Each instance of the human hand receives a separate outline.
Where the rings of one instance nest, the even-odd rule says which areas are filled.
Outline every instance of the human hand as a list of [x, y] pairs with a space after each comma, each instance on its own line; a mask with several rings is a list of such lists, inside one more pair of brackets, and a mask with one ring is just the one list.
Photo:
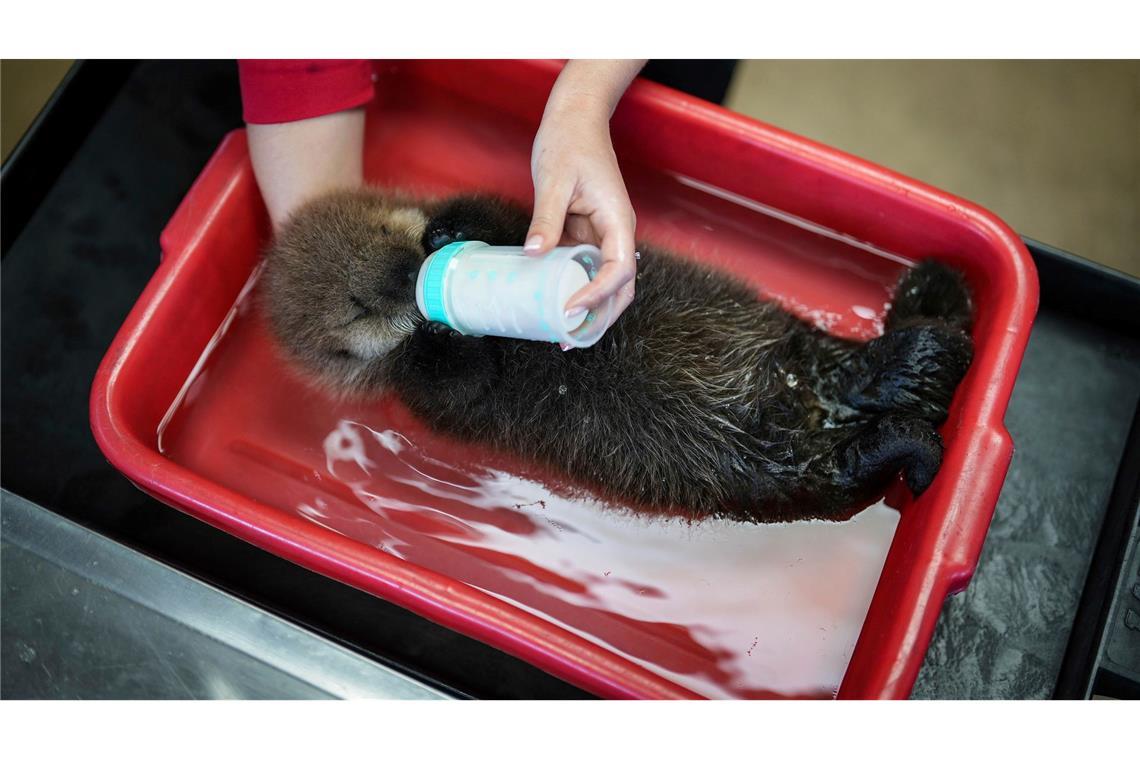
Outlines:
[[593, 308], [616, 295], [610, 317], [611, 324], [634, 299], [636, 267], [634, 240], [636, 220], [611, 142], [608, 121], [618, 98], [638, 70], [642, 62], [571, 61], [556, 84], [534, 142], [531, 165], [535, 191], [535, 210], [524, 248], [528, 254], [541, 255], [560, 244], [590, 243], [601, 248], [603, 261], [596, 278], [572, 296], [564, 307], [571, 316], [583, 309]]

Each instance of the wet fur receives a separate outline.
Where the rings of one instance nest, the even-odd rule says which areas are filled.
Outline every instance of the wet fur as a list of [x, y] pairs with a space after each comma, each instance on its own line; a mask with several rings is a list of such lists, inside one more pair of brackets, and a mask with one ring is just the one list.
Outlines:
[[356, 395], [392, 391], [432, 427], [463, 439], [490, 445], [560, 471], [599, 494], [644, 509], [758, 522], [842, 518], [881, 492], [900, 471], [916, 495], [927, 488], [941, 465], [942, 441], [935, 429], [945, 418], [950, 400], [972, 357], [970, 296], [959, 274], [930, 261], [907, 272], [898, 286], [884, 335], [866, 343], [837, 339], [800, 320], [725, 273], [643, 246], [634, 302], [593, 348], [563, 352], [556, 344], [463, 336], [438, 323], [423, 323], [414, 306], [414, 276], [426, 252], [458, 239], [520, 246], [530, 221], [522, 209], [488, 197], [462, 197], [422, 205], [369, 190], [328, 196], [302, 209], [280, 233], [269, 252], [261, 299], [277, 337], [313, 378], [332, 391]]

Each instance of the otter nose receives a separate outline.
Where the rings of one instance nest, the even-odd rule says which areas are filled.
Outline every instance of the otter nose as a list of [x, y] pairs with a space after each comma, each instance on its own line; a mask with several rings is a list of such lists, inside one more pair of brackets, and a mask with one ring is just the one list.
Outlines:
[[378, 295], [384, 298], [401, 299], [414, 298], [414, 291], [423, 257], [417, 253], [408, 252], [408, 254], [401, 257], [390, 266], [385, 275], [377, 284]]

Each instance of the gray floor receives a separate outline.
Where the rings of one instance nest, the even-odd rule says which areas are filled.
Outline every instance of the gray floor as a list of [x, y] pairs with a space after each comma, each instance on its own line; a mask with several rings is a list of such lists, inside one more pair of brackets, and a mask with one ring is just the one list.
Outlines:
[[1140, 61], [817, 61], [742, 61], [726, 102], [733, 109], [880, 164], [976, 202], [998, 214], [1018, 232], [1134, 275], [1140, 275]]
[[73, 60], [0, 60], [0, 153], [5, 160], [9, 153], [32, 122], [73, 62]]

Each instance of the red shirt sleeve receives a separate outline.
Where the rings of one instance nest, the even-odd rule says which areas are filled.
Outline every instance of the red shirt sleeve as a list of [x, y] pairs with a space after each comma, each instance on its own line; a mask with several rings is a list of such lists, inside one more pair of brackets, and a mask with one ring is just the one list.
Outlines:
[[364, 60], [243, 60], [238, 62], [244, 119], [248, 123], [266, 124], [292, 121], [314, 117], [361, 106], [370, 101], [374, 94], [371, 62]]

